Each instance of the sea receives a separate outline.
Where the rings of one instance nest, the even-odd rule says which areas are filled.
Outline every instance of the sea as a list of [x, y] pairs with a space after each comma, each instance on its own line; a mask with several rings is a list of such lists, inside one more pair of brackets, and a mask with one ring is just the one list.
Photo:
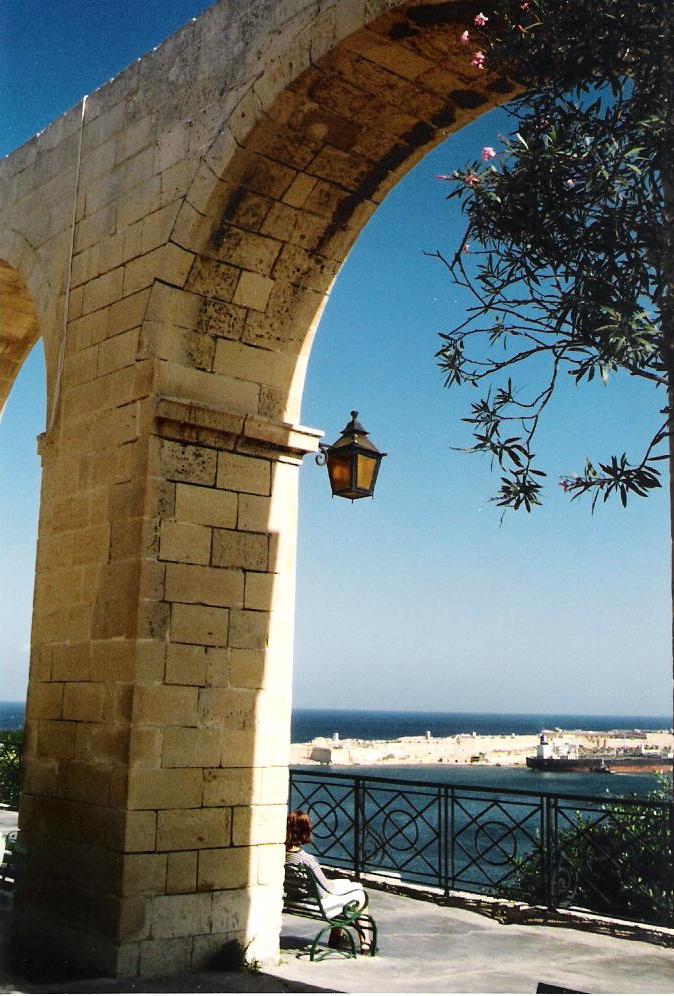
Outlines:
[[[294, 743], [307, 742], [317, 737], [332, 737], [335, 732], [343, 739], [394, 739], [407, 736], [424, 736], [427, 731], [438, 738], [457, 734], [532, 735], [532, 753], [542, 730], [672, 730], [672, 714], [655, 716], [532, 713], [471, 713], [411, 712], [296, 709], [292, 713], [291, 738]], [[512, 789], [554, 793], [563, 795], [645, 797], [659, 786], [658, 778], [650, 773], [630, 774], [583, 772], [539, 772], [520, 767], [440, 764], [428, 765], [387, 765], [377, 766], [330, 767], [326, 770], [372, 777], [446, 783], [464, 787], [488, 787], [501, 789], [505, 792]]]
[[[442, 737], [468, 733], [506, 735], [511, 734], [532, 735], [532, 748], [541, 729], [586, 730], [672, 730], [672, 715], [651, 716], [531, 713], [420, 712], [310, 709], [293, 709], [290, 737], [294, 743], [310, 741], [316, 737], [330, 737], [337, 732], [341, 739], [395, 739], [406, 736], [423, 736], [429, 730], [433, 736]], [[658, 784], [652, 775], [551, 772], [534, 772], [527, 769], [510, 767], [434, 765], [387, 765], [373, 767], [363, 766], [347, 769], [332, 767], [332, 771], [347, 770], [364, 775], [422, 781], [438, 781], [464, 785], [557, 792], [563, 794], [645, 796]], [[0, 705], [0, 730], [21, 728], [24, 721], [24, 703], [2, 701]]]

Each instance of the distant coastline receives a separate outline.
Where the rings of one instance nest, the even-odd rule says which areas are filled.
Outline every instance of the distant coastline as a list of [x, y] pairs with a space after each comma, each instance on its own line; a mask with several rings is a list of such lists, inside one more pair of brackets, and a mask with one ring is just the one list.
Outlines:
[[311, 709], [295, 708], [292, 713], [291, 738], [293, 743], [306, 743], [318, 737], [331, 738], [337, 732], [342, 740], [354, 739], [386, 741], [407, 737], [423, 737], [429, 730], [434, 738], [444, 738], [459, 735], [508, 736], [512, 735], [534, 737], [543, 729], [557, 729], [584, 731], [634, 730], [672, 730], [672, 714], [650, 716], [544, 713], [501, 713], [401, 711]]
[[[480, 734], [476, 731], [435, 738], [428, 730], [425, 736], [405, 737], [382, 740], [364, 738], [318, 737], [309, 742], [292, 744], [290, 760], [292, 765], [314, 764], [344, 766], [392, 766], [421, 765], [513, 767], [525, 768], [527, 757], [536, 756], [538, 741], [537, 734]], [[647, 731], [631, 729], [595, 730], [557, 729], [548, 734], [550, 743], [573, 748], [574, 756], [588, 759], [605, 757], [609, 759], [615, 757], [615, 770], [620, 770], [620, 759], [630, 754], [652, 755], [653, 765], [646, 764], [634, 773], [651, 774], [655, 771], [672, 771], [672, 760], [662, 760], [673, 751], [674, 738], [670, 730]]]

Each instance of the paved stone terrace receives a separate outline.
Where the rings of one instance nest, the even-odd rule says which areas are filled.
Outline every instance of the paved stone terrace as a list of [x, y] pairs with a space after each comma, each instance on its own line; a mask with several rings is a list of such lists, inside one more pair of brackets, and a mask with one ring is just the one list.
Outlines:
[[535, 993], [539, 982], [587, 993], [674, 993], [674, 951], [644, 942], [607, 937], [579, 930], [554, 927], [503, 925], [479, 914], [376, 891], [371, 894], [371, 906], [381, 929], [380, 953], [374, 958], [345, 959], [337, 953], [320, 963], [310, 963], [305, 951], [318, 926], [314, 921], [284, 916], [282, 965], [261, 974], [208, 972], [125, 982], [101, 981], [64, 986], [14, 987], [8, 979], [0, 983], [0, 992], [358, 992]]

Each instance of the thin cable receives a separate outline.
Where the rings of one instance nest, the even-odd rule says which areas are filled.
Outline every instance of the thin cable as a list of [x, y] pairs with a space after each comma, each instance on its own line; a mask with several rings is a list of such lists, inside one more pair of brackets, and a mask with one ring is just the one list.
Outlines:
[[79, 135], [74, 196], [71, 230], [70, 245], [66, 263], [65, 286], [65, 296], [63, 318], [62, 339], [59, 351], [57, 367], [57, 373], [50, 419], [45, 431], [47, 433], [52, 429], [55, 420], [61, 389], [66, 349], [67, 328], [69, 319], [69, 311], [73, 260], [77, 214], [77, 205], [79, 193], [85, 112], [88, 95], [85, 95], [82, 100], [81, 120]]

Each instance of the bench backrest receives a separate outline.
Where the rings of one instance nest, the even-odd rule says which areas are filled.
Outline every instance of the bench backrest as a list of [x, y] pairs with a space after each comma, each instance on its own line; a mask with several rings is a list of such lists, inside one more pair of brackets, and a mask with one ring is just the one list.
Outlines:
[[14, 831], [6, 835], [4, 843], [4, 853], [0, 867], [0, 892], [12, 892], [15, 883], [17, 859], [16, 854], [18, 847], [18, 832]]
[[284, 908], [286, 912], [315, 916], [321, 918], [328, 919], [323, 905], [319, 886], [313, 873], [306, 865], [294, 864], [285, 864], [284, 893]]

